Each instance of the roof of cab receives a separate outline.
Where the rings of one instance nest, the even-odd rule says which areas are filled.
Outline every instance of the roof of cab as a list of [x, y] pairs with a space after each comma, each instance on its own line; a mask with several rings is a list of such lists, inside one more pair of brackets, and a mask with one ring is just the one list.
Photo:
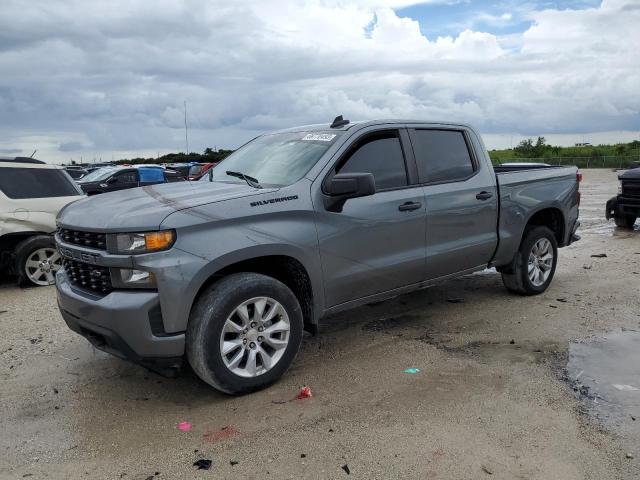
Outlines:
[[457, 126], [472, 129], [471, 125], [457, 122], [435, 121], [430, 121], [411, 119], [377, 119], [379, 120], [357, 121], [350, 121], [347, 124], [332, 128], [330, 123], [305, 125], [275, 131], [269, 133], [288, 133], [314, 131], [346, 131], [355, 127], [359, 129], [374, 125], [389, 124], [410, 124], [433, 125], [444, 125]]

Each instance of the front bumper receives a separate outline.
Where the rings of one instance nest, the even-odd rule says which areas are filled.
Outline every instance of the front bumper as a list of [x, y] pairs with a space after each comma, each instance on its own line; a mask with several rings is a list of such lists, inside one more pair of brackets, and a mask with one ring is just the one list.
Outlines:
[[57, 273], [56, 284], [58, 304], [62, 315], [69, 328], [85, 337], [97, 348], [121, 358], [133, 361], [161, 373], [169, 374], [179, 368], [183, 361], [185, 341], [184, 333], [158, 336], [154, 335], [153, 326], [160, 314], [160, 306], [157, 292], [149, 291], [114, 291], [105, 296], [99, 296], [78, 289], [72, 286], [67, 279], [63, 269]]

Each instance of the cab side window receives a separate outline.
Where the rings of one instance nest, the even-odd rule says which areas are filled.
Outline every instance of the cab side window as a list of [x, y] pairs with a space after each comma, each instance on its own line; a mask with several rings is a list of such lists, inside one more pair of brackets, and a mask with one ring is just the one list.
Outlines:
[[389, 132], [375, 135], [367, 138], [357, 145], [355, 149], [337, 170], [337, 173], [373, 173], [377, 190], [399, 188], [408, 185], [405, 162], [400, 140], [395, 132]]
[[137, 183], [138, 181], [138, 177], [137, 172], [132, 171], [130, 172], [123, 172], [116, 175], [116, 183], [120, 184], [125, 183]]
[[410, 136], [417, 163], [420, 183], [449, 182], [464, 180], [473, 174], [475, 167], [463, 132], [456, 130], [419, 129], [410, 131]]

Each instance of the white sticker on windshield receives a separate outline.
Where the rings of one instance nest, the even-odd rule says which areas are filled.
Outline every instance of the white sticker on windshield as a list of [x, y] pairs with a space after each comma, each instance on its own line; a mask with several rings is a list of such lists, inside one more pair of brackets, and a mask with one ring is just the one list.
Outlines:
[[337, 136], [334, 134], [312, 134], [310, 133], [306, 135], [300, 140], [307, 141], [319, 141], [330, 142], [334, 138]]

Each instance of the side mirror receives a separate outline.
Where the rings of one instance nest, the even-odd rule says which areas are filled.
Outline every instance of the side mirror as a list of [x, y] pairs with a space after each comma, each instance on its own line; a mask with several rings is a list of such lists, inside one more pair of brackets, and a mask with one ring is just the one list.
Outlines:
[[346, 173], [344, 174], [337, 174], [330, 178], [325, 185], [325, 207], [328, 211], [341, 212], [344, 204], [349, 199], [372, 195], [376, 192], [374, 175], [370, 173]]
[[113, 184], [117, 182], [118, 180], [116, 176], [112, 176], [105, 182], [108, 184]]

